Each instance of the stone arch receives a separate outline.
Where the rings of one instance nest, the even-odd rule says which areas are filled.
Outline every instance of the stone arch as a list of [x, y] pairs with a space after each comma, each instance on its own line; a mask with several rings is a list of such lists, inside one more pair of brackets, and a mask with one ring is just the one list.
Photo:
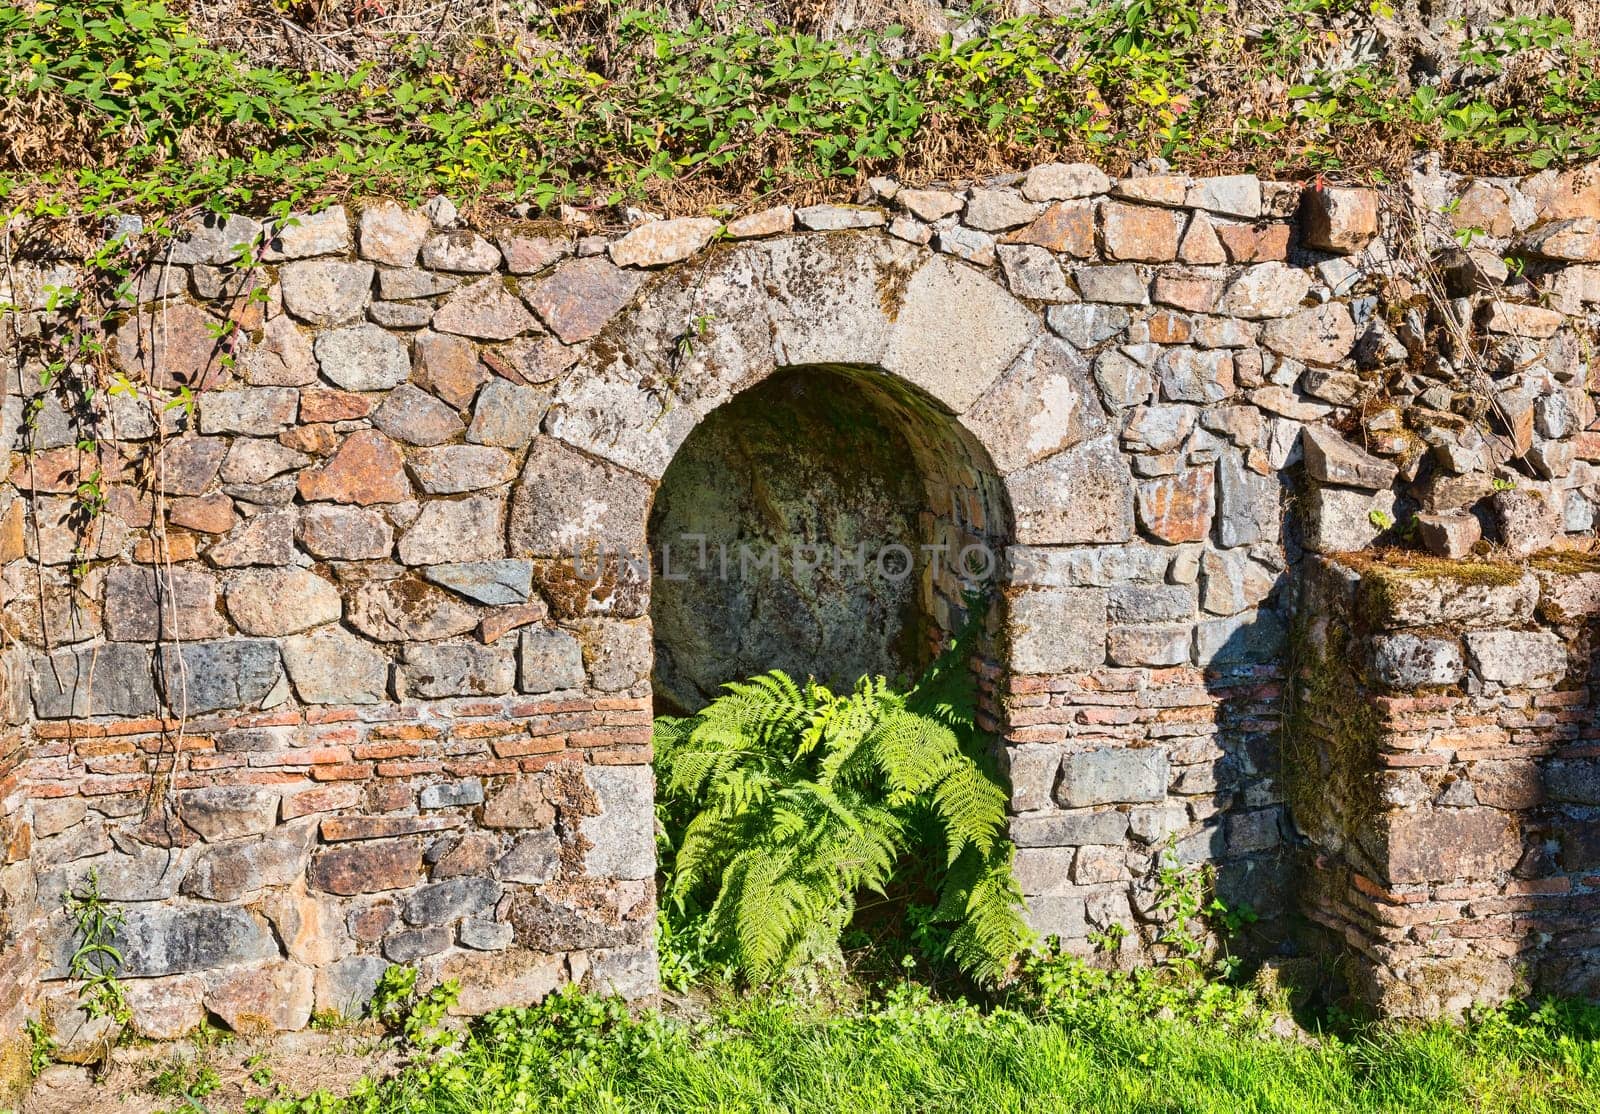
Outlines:
[[[1134, 535], [1133, 482], [1082, 355], [1047, 330], [1040, 312], [973, 267], [873, 229], [717, 246], [691, 262], [663, 271], [596, 337], [584, 362], [564, 379], [527, 461], [508, 519], [512, 548], [550, 571], [579, 553], [611, 555], [596, 583], [575, 585], [569, 617], [643, 618], [648, 608], [647, 522], [655, 491], [679, 447], [706, 415], [785, 368], [859, 368], [939, 415], [994, 476], [1010, 518], [1003, 575], [1011, 605], [1002, 674], [1049, 674], [1103, 662], [1104, 618], [1072, 593], [1058, 593], [1060, 556], [1052, 547], [1126, 543]], [[630, 652], [649, 659], [647, 634]], [[545, 572], [543, 581], [574, 579], [568, 572]]]

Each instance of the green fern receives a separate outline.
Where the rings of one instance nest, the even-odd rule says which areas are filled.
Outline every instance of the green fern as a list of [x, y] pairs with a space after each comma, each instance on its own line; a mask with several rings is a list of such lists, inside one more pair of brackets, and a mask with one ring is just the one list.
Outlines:
[[934, 918], [949, 925], [948, 958], [981, 983], [1003, 982], [1030, 938], [1023, 917], [1023, 898], [1011, 875], [1012, 845], [1004, 837], [1006, 796], [974, 721], [974, 696], [966, 637], [961, 637], [908, 693], [895, 692], [883, 678], [863, 678], [848, 695], [774, 671], [725, 686], [726, 693], [693, 717], [657, 719], [655, 737], [667, 915], [675, 928], [701, 932], [746, 979], [760, 983], [822, 956], [836, 955], [861, 893], [882, 894], [911, 871], [926, 873], [940, 894]]

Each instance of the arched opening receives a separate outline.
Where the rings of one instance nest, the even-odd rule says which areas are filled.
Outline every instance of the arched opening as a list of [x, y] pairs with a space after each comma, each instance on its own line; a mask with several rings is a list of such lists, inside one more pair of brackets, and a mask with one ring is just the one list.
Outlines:
[[725, 682], [773, 668], [847, 687], [864, 673], [913, 678], [966, 618], [966, 593], [994, 582], [1011, 525], [1002, 485], [981, 445], [920, 391], [879, 371], [857, 367], [813, 365], [783, 369], [709, 413], [683, 442], [661, 480], [650, 515], [649, 537], [655, 561], [651, 603], [655, 648], [653, 683], [658, 712], [684, 712], [705, 704]]

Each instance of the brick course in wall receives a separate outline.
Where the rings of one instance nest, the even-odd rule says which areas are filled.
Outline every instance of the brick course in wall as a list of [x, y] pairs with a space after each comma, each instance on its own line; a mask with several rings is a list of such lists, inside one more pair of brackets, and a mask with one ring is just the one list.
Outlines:
[[[356, 1010], [389, 960], [463, 979], [462, 1010], [533, 999], [567, 979], [642, 996], [654, 992], [648, 580], [640, 565], [652, 492], [678, 446], [705, 414], [780, 368], [843, 367], [916, 415], [908, 435], [947, 505], [930, 506], [930, 533], [1004, 548], [992, 652], [982, 664], [986, 710], [1011, 772], [1018, 869], [1037, 926], [1087, 954], [1121, 924], [1120, 963], [1147, 956], [1157, 934], [1153, 876], [1164, 847], [1185, 864], [1214, 863], [1223, 892], [1262, 913], [1257, 947], [1284, 941], [1306, 821], [1289, 813], [1279, 757], [1293, 588], [1304, 554], [1364, 549], [1414, 511], [1420, 539], [1454, 556], [1487, 537], [1513, 557], [1590, 537], [1599, 457], [1584, 344], [1600, 299], [1600, 175], [1584, 170], [1478, 184], [1505, 204], [1504, 236], [1457, 237], [1447, 200], [1468, 183], [1421, 172], [1407, 186], [1449, 288], [1433, 301], [1375, 192], [1230, 178], [1108, 177], [1092, 167], [1055, 167], [968, 188], [910, 190], [874, 181], [861, 205], [766, 210], [734, 221], [660, 220], [614, 236], [552, 224], [469, 230], [448, 205], [335, 207], [274, 229], [242, 217], [203, 222], [135, 282], [110, 350], [141, 396], [104, 393], [88, 418], [45, 398], [0, 490], [6, 729], [1, 739], [0, 1017], [43, 1012], [69, 1048], [79, 1029], [61, 959], [70, 939], [60, 900], [92, 870], [129, 916], [123, 935], [136, 1032], [175, 1037], [210, 1012], [235, 1028], [298, 1028], [315, 1009]], [[70, 267], [47, 259], [20, 266], [12, 344], [53, 326], [46, 287], [71, 280]], [[16, 431], [38, 378], [22, 344], [7, 362], [4, 428]], [[109, 504], [86, 537], [70, 525], [78, 475], [99, 468]], [[960, 584], [927, 576], [921, 596], [938, 629], [953, 627]], [[1476, 671], [1531, 656], [1468, 637], [1462, 649]], [[88, 420], [103, 447], [93, 462], [75, 448]], [[182, 386], [197, 392], [194, 413], [166, 405]], [[1493, 265], [1507, 252], [1530, 260], [1517, 275]], [[231, 265], [258, 234], [258, 264]]]

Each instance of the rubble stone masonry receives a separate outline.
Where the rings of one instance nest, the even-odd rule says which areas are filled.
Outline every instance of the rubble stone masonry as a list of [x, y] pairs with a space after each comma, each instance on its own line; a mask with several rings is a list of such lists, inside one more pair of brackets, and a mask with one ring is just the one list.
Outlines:
[[[1037, 928], [1102, 961], [1135, 962], [1154, 945], [1157, 861], [1215, 865], [1222, 894], [1256, 909], [1255, 947], [1289, 947], [1296, 904], [1348, 942], [1380, 1010], [1426, 1014], [1508, 994], [1534, 969], [1555, 988], [1592, 987], [1600, 783], [1587, 695], [1590, 580], [1529, 555], [1583, 549], [1592, 535], [1600, 447], [1589, 380], [1600, 282], [1600, 173], [1580, 170], [1471, 182], [1422, 171], [1394, 191], [1159, 174], [1113, 181], [1092, 166], [1052, 166], [969, 187], [910, 189], [874, 180], [859, 205], [769, 209], [732, 220], [654, 220], [611, 236], [568, 223], [468, 229], [448, 203], [336, 205], [273, 228], [244, 217], [204, 220], [136, 280], [110, 354], [140, 393], [108, 392], [70, 413], [40, 386], [24, 340], [53, 324], [49, 288], [71, 281], [71, 264], [44, 254], [17, 268], [4, 412], [11, 466], [0, 496], [4, 725], [0, 741], [0, 1033], [42, 1015], [68, 1053], [98, 1036], [66, 975], [76, 941], [62, 902], [93, 873], [127, 920], [116, 936], [136, 1033], [177, 1038], [210, 1014], [237, 1030], [298, 1029], [317, 1011], [356, 1012], [390, 961], [462, 982], [462, 1012], [529, 1001], [568, 980], [641, 998], [655, 992], [649, 584], [639, 565], [653, 492], [678, 446], [709, 412], [780, 369], [826, 366], [905, 403], [929, 486], [931, 531], [1003, 550], [993, 655], [981, 667], [1011, 784], [1018, 872]], [[1486, 586], [1416, 592], [1372, 562], [1326, 558], [1403, 540], [1454, 561], [1477, 549]], [[107, 508], [85, 528], [74, 520], [78, 477], [98, 470]], [[939, 629], [951, 628], [961, 585], [930, 580], [921, 591]], [[78, 448], [86, 421], [100, 438], [95, 460]]]

